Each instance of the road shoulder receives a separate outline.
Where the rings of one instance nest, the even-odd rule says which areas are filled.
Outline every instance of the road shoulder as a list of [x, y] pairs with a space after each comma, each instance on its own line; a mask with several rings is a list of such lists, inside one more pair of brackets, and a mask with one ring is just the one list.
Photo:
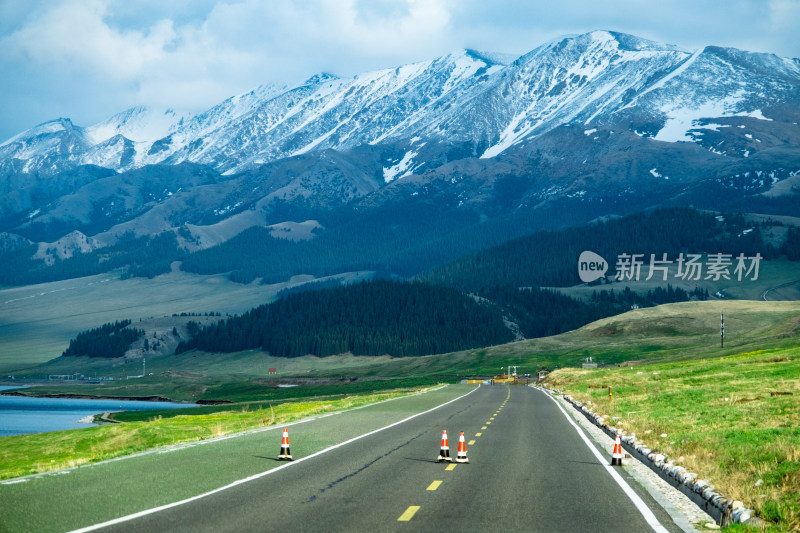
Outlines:
[[[638, 460], [626, 454], [623, 463], [623, 470], [644, 489], [664, 510], [678, 527], [687, 533], [695, 533], [701, 531], [704, 524], [709, 523], [715, 523], [714, 519], [706, 513], [679, 491], [675, 489], [649, 468]], [[590, 422], [561, 397], [556, 395], [554, 397], [564, 410], [583, 430], [600, 450], [608, 451], [609, 455], [615, 442], [599, 428]]]

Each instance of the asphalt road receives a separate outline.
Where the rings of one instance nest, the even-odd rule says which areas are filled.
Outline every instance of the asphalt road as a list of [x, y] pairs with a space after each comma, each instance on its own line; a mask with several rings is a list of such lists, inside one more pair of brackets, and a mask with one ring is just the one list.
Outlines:
[[[663, 531], [680, 531], [661, 508], [632, 483], [633, 489], [655, 514], [647, 518], [609, 473], [610, 450], [603, 450], [603, 461], [593, 453], [567, 418], [547, 395], [527, 386], [488, 385], [446, 406], [304, 460], [295, 453], [295, 443], [301, 442], [307, 429], [299, 425], [289, 433], [296, 461], [271, 473], [188, 502], [109, 525], [101, 531], [149, 532], [296, 531], [505, 531], [590, 532], [649, 531]], [[443, 429], [448, 432], [451, 455], [456, 456], [459, 432], [466, 433], [468, 464], [437, 463]], [[280, 449], [279, 431], [275, 433], [275, 457]]]

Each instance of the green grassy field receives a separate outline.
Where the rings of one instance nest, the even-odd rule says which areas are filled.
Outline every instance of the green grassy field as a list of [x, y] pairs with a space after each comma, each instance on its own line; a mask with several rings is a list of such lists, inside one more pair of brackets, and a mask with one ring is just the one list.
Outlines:
[[[508, 365], [517, 365], [518, 374], [532, 373], [541, 368], [576, 367], [589, 355], [597, 362], [610, 364], [634, 360], [661, 362], [716, 357], [764, 349], [796, 346], [800, 333], [800, 302], [710, 301], [674, 304], [637, 310], [596, 322], [574, 331], [547, 338], [527, 340], [509, 344], [442, 355], [404, 358], [339, 356], [320, 358], [310, 356], [290, 359], [271, 357], [258, 350], [224, 354], [196, 352], [147, 358], [147, 377], [99, 384], [71, 385], [62, 384], [26, 389], [29, 395], [54, 393], [130, 397], [161, 396], [180, 401], [216, 400], [241, 401], [256, 399], [287, 380], [308, 379], [310, 386], [314, 381], [346, 378], [363, 380], [418, 377], [451, 382], [477, 375], [492, 376], [506, 370]], [[36, 375], [82, 373], [88, 375], [124, 377], [141, 373], [141, 362], [62, 358], [33, 369]], [[721, 313], [725, 313], [726, 335], [724, 350], [719, 347], [719, 322]], [[269, 377], [268, 368], [276, 368], [279, 374]]]
[[[127, 318], [135, 321], [184, 313], [239, 313], [272, 300], [281, 289], [308, 281], [309, 277], [299, 276], [285, 283], [269, 285], [231, 283], [224, 275], [202, 276], [176, 271], [153, 279], [135, 278], [122, 280], [117, 273], [113, 273], [24, 287], [0, 289], [0, 375], [15, 373], [21, 369], [37, 365], [57, 357], [78, 332], [97, 327], [104, 323]], [[800, 300], [800, 262], [780, 261], [762, 262], [758, 280], [699, 282], [713, 294], [719, 292], [723, 299], [776, 300]], [[632, 289], [643, 292], [665, 284], [660, 280], [645, 281], [646, 273], [644, 268], [641, 281], [627, 283]], [[573, 296], [583, 298], [590, 296], [595, 287], [578, 286], [559, 290]], [[672, 285], [693, 291], [698, 282], [671, 280]], [[342, 276], [351, 280], [361, 279], [370, 273], [351, 273]], [[625, 284], [615, 283], [599, 287], [621, 289]]]
[[263, 401], [192, 409], [192, 414], [181, 414], [154, 412], [142, 412], [119, 417], [126, 419], [125, 423], [91, 427], [82, 429], [5, 437], [0, 440], [0, 480], [32, 474], [63, 469], [101, 461], [160, 447], [218, 437], [251, 429], [285, 423], [323, 413], [339, 411], [421, 391], [420, 387], [319, 398], [312, 400], [275, 402]]
[[[280, 290], [308, 281], [310, 277], [299, 276], [286, 283], [263, 285], [256, 283], [246, 285], [230, 282], [224, 275], [202, 276], [177, 271], [150, 279], [141, 278], [121, 279], [114, 273], [23, 287], [0, 289], [0, 375], [45, 362], [60, 355], [77, 333], [117, 320], [169, 316], [173, 314], [206, 312], [239, 313], [272, 300]], [[361, 279], [366, 273], [344, 274], [349, 279]]]
[[[651, 448], [664, 454], [703, 479], [711, 480], [721, 494], [744, 503], [762, 518], [773, 523], [772, 531], [800, 531], [800, 371], [800, 347], [757, 351], [699, 360], [594, 370], [564, 369], [555, 371], [546, 378], [546, 384], [562, 390], [585, 403], [615, 425], [635, 434]], [[607, 392], [610, 386], [612, 390], [611, 400]]]

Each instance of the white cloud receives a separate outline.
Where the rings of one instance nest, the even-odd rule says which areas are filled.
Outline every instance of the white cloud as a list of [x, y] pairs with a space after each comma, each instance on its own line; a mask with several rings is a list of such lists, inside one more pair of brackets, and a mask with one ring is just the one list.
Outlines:
[[25, 27], [3, 39], [4, 55], [10, 55], [41, 65], [63, 68], [67, 67], [82, 74], [108, 76], [120, 80], [133, 79], [162, 54], [165, 46], [176, 38], [171, 22], [166, 20], [160, 21], [145, 32], [131, 30], [121, 31], [109, 27], [104, 20], [106, 5], [98, 0], [62, 2]]
[[[200, 111], [229, 96], [267, 82], [298, 82], [320, 70], [346, 75], [443, 54], [452, 46], [445, 37], [450, 15], [445, 1], [415, 0], [383, 3], [351, 0], [276, 1], [242, 0], [203, 6], [198, 14], [189, 3], [161, 7], [150, 1], [150, 16], [134, 15], [122, 3], [97, 0], [63, 0], [51, 3], [26, 18], [22, 26], [0, 38], [0, 59], [5, 70], [24, 71], [28, 81], [0, 82], [0, 90], [13, 99], [9, 92], [42, 94], [40, 98], [64, 105], [58, 116], [68, 115], [84, 126], [132, 105], [144, 104]], [[25, 127], [54, 116], [50, 115], [29, 120]], [[83, 91], [86, 95], [82, 101], [72, 100]], [[4, 131], [4, 139], [18, 130]]]

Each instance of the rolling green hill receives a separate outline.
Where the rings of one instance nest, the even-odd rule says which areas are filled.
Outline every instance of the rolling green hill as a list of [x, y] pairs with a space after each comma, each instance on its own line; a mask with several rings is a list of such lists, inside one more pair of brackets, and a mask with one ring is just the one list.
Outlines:
[[[494, 376], [509, 365], [518, 365], [518, 373], [531, 373], [543, 367], [551, 369], [578, 366], [590, 355], [598, 363], [614, 364], [626, 361], [665, 362], [717, 357], [751, 351], [797, 346], [800, 335], [800, 302], [709, 301], [677, 303], [637, 310], [591, 323], [579, 329], [555, 336], [439, 355], [408, 358], [336, 356], [322, 358], [307, 356], [288, 359], [273, 357], [257, 349], [226, 354], [194, 352], [148, 358], [148, 371], [154, 374], [141, 379], [94, 385], [35, 387], [27, 390], [31, 394], [56, 392], [106, 396], [164, 396], [178, 400], [235, 400], [244, 396], [254, 397], [283, 383], [307, 386], [338, 379], [366, 380], [410, 377], [454, 381], [473, 376]], [[127, 369], [106, 361], [83, 358], [60, 358], [30, 370], [39, 374], [62, 374], [80, 369], [83, 373], [123, 377], [135, 373], [140, 367], [134, 362]], [[720, 349], [719, 322], [721, 313], [725, 313], [726, 348]], [[278, 375], [269, 376], [268, 368], [277, 368]]]

